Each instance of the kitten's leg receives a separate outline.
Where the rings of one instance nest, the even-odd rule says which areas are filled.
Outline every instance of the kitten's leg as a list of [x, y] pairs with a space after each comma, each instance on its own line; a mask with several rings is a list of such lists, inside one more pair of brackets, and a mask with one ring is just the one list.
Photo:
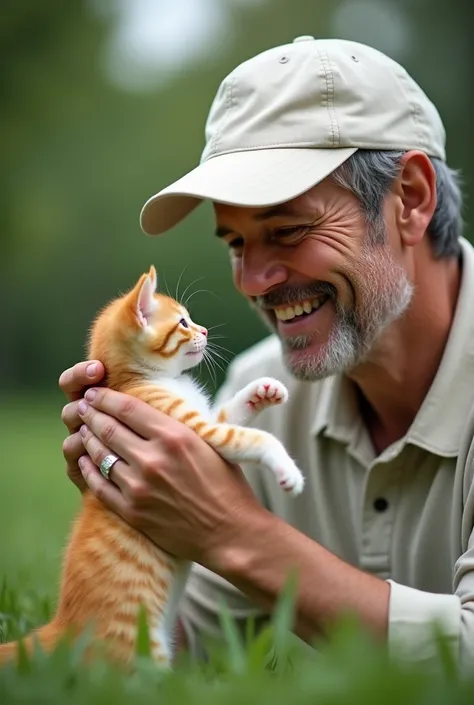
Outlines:
[[223, 457], [230, 462], [237, 463], [248, 461], [256, 463], [265, 467], [273, 473], [281, 487], [286, 491], [294, 495], [300, 494], [304, 486], [304, 480], [303, 476], [281, 442], [270, 433], [256, 429], [228, 424], [206, 424], [205, 428], [199, 428], [198, 432], [201, 437]]
[[275, 379], [267, 377], [262, 377], [250, 383], [237, 393], [227, 402], [218, 409], [216, 413], [216, 419], [218, 423], [226, 423], [246, 425], [263, 410], [268, 407], [285, 403], [288, 398], [288, 392], [284, 384]]
[[192, 429], [224, 458], [230, 462], [237, 463], [248, 461], [263, 465], [269, 469], [276, 477], [280, 485], [284, 490], [296, 495], [303, 491], [304, 479], [300, 471], [288, 454], [282, 443], [272, 434], [256, 429], [224, 423], [208, 423], [197, 410], [190, 408], [185, 400], [172, 394], [167, 389], [156, 389], [150, 390], [132, 390], [134, 394], [161, 411], [178, 420]]
[[235, 463], [250, 461], [266, 467], [274, 474], [281, 487], [286, 491], [294, 495], [299, 495], [305, 485], [303, 476], [281, 442], [270, 433], [257, 429], [223, 423], [217, 424], [209, 423], [200, 418], [193, 419], [189, 423], [191, 428], [223, 457], [230, 462]]

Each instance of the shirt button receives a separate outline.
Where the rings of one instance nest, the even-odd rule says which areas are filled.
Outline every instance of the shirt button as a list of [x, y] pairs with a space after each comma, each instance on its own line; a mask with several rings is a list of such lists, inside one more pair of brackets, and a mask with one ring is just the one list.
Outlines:
[[378, 497], [380, 498], [376, 498], [373, 504], [374, 508], [377, 512], [382, 512], [386, 511], [389, 505], [388, 506], [388, 501], [384, 498], [382, 497]]

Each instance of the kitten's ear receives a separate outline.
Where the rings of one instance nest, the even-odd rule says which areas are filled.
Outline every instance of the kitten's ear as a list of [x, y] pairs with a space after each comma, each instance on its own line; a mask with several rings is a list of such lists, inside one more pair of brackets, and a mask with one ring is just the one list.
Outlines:
[[153, 290], [154, 291], [156, 291], [157, 287], [157, 275], [155, 267], [152, 264], [148, 273], [148, 278], [149, 276], [152, 282]]
[[151, 267], [149, 273], [141, 278], [135, 290], [134, 303], [136, 315], [141, 326], [144, 328], [148, 325], [148, 320], [152, 313], [156, 311], [158, 307], [158, 303], [154, 296], [157, 282], [155, 267]]

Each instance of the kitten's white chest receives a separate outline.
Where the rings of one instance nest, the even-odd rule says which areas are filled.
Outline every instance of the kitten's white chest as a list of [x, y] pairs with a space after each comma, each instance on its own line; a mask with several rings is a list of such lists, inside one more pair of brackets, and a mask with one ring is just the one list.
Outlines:
[[168, 390], [174, 395], [181, 397], [193, 409], [199, 412], [206, 420], [210, 420], [211, 416], [211, 402], [209, 397], [203, 388], [191, 377], [184, 374], [177, 378], [159, 378], [152, 380], [154, 384]]

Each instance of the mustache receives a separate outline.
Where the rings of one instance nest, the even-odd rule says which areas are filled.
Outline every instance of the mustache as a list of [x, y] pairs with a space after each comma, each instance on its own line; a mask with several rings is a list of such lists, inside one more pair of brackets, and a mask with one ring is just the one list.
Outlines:
[[337, 296], [337, 291], [334, 285], [321, 281], [304, 287], [286, 286], [270, 292], [264, 295], [255, 297], [254, 302], [259, 308], [268, 309], [283, 305], [287, 305], [291, 306], [303, 300], [309, 300], [323, 295], [336, 300]]

